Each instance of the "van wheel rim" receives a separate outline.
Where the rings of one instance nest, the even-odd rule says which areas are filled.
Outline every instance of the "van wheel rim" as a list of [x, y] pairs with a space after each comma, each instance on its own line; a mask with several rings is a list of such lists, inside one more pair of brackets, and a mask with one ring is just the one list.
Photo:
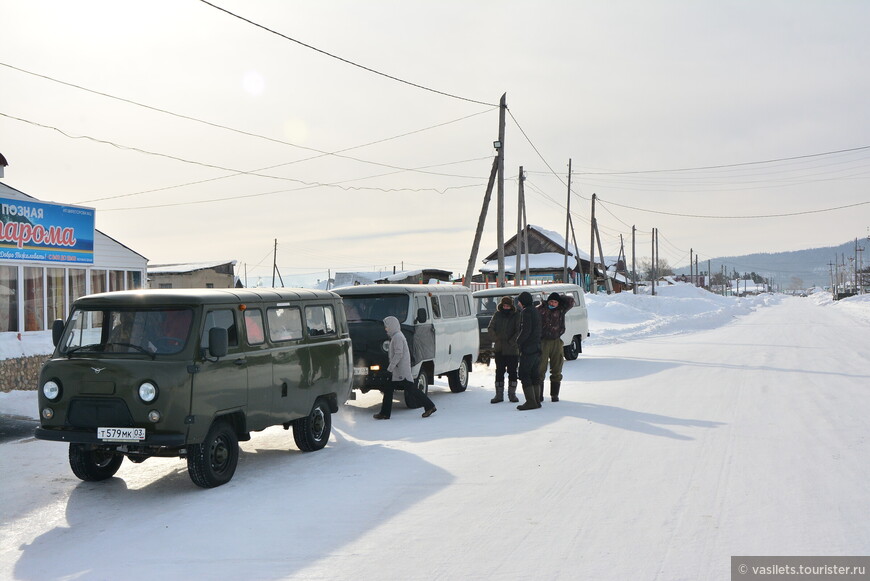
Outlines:
[[317, 406], [312, 415], [312, 434], [316, 440], [322, 439], [326, 423], [324, 414], [321, 408]]
[[225, 470], [227, 466], [229, 458], [229, 449], [228, 444], [225, 438], [221, 437], [216, 439], [213, 443], [211, 450], [211, 464], [214, 471], [219, 473]]

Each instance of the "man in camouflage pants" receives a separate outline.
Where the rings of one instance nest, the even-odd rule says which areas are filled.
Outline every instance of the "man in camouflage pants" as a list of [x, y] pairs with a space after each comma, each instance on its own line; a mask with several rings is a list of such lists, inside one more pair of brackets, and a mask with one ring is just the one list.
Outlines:
[[[546, 302], [539, 305], [537, 309], [541, 316], [541, 339], [542, 353], [540, 363], [540, 372], [538, 376], [543, 383], [548, 365], [550, 369], [550, 394], [552, 402], [558, 402], [564, 359], [563, 343], [561, 337], [565, 330], [565, 313], [573, 307], [575, 303], [573, 298], [568, 295], [563, 295], [553, 292], [548, 297]], [[536, 392], [540, 394], [540, 402], [543, 402], [543, 384]]]

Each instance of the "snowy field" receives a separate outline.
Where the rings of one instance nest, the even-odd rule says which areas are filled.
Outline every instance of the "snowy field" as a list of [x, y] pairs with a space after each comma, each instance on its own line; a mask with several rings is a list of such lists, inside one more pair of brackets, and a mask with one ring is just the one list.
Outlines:
[[[33, 580], [327, 579], [442, 580], [473, 579], [728, 580], [731, 555], [870, 555], [870, 463], [870, 300], [866, 295], [833, 303], [825, 292], [798, 299], [771, 295], [747, 299], [723, 298], [681, 285], [660, 289], [660, 296], [587, 295], [592, 335], [579, 359], [565, 364], [561, 402], [521, 413], [512, 403], [490, 404], [494, 367], [475, 366], [467, 392], [452, 395], [442, 379], [429, 392], [439, 411], [427, 420], [397, 404], [390, 422], [374, 422], [380, 395], [363, 394], [334, 417], [333, 439], [324, 451], [299, 453], [290, 434], [277, 427], [252, 435], [230, 484], [207, 491], [192, 485], [182, 459], [152, 459], [138, 465], [125, 461], [115, 478], [99, 483], [82, 483], [68, 470], [66, 445], [29, 438], [0, 445], [0, 579]], [[35, 392], [0, 393], [0, 413], [36, 416]]]

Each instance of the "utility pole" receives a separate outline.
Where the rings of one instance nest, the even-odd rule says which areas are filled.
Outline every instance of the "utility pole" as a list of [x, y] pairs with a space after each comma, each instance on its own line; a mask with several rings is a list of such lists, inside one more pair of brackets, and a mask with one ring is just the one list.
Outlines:
[[652, 234], [651, 241], [652, 247], [651, 254], [652, 252], [651, 269], [651, 292], [652, 296], [656, 296], [656, 285], [657, 273], [656, 264], [657, 260], [656, 255], [656, 228], [652, 228]]
[[590, 285], [589, 292], [596, 294], [595, 258], [595, 203], [597, 196], [594, 192], [591, 201], [590, 230]]
[[564, 253], [563, 276], [562, 283], [568, 283], [568, 251], [570, 227], [570, 211], [571, 191], [572, 161], [569, 157], [568, 172], [568, 186], [566, 210], [566, 223], [565, 240]]
[[516, 258], [514, 286], [519, 286], [522, 281], [522, 273], [521, 256], [523, 229], [524, 193], [524, 171], [523, 166], [519, 166], [519, 173], [518, 198], [517, 225], [516, 246], [515, 250]]
[[272, 288], [275, 288], [275, 276], [277, 269], [277, 239], [275, 239], [273, 249], [273, 263], [272, 284]]
[[633, 294], [637, 295], [637, 284], [636, 261], [636, 229], [635, 225], [632, 225], [632, 280]]
[[692, 252], [693, 248], [689, 248], [689, 280], [694, 283], [695, 281], [694, 276], [692, 273]]
[[695, 255], [695, 266], [694, 270], [697, 281], [696, 279], [695, 283], [694, 283], [696, 287], [700, 285], [700, 280], [698, 276], [698, 257], [696, 253]]
[[498, 268], [498, 279], [497, 283], [498, 287], [505, 287], [505, 281], [504, 236], [504, 163], [506, 96], [506, 92], [500, 99], [498, 147], [498, 189], [497, 200], [498, 216], [497, 220]]
[[493, 164], [476, 230], [471, 252], [468, 263], [464, 282], [465, 286], [470, 287], [472, 279], [474, 267], [476, 262], [481, 238], [488, 208], [498, 169], [498, 157], [494, 157]]
[[601, 269], [605, 284], [606, 293], [609, 295], [612, 293], [612, 283], [610, 278], [607, 274], [607, 270], [604, 257], [600, 238], [600, 234], [597, 227], [597, 223], [594, 223], [593, 227], [597, 240], [599, 253], [601, 261]]

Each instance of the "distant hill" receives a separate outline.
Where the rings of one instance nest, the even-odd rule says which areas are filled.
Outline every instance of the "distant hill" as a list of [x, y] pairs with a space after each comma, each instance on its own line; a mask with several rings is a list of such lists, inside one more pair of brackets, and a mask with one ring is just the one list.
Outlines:
[[[728, 275], [735, 271], [742, 274], [754, 272], [766, 278], [771, 279], [773, 283], [783, 289], [796, 288], [807, 288], [813, 286], [830, 286], [831, 280], [832, 264], [836, 262], [842, 266], [843, 262], [851, 273], [855, 255], [855, 241], [853, 240], [839, 246], [773, 253], [761, 253], [717, 258], [710, 260], [712, 273], [720, 272], [723, 264]], [[866, 267], [870, 264], [870, 242], [865, 238], [857, 240], [859, 248], [865, 248], [864, 252], [858, 252], [859, 263]], [[689, 265], [674, 267], [677, 274], [689, 274]], [[698, 263], [700, 272], [708, 271], [708, 262], [705, 260]]]

